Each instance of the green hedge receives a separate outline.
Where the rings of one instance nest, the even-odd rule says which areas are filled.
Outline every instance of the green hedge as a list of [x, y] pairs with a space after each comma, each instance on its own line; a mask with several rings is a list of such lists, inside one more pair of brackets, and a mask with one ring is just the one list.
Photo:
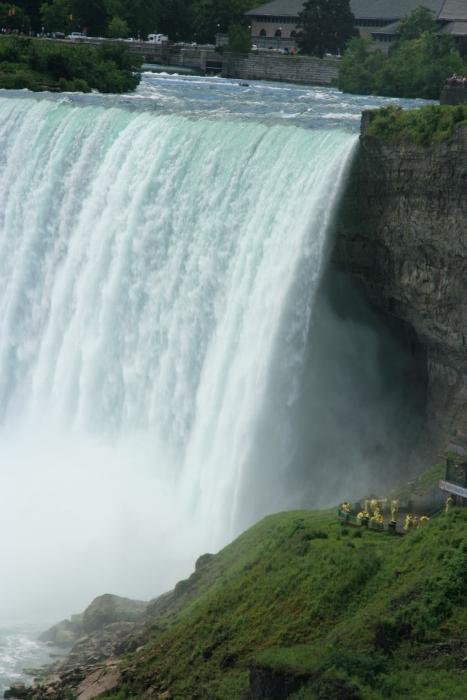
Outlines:
[[396, 106], [385, 107], [375, 112], [371, 120], [368, 130], [368, 135], [389, 140], [407, 140], [423, 146], [427, 146], [434, 142], [438, 142], [451, 137], [458, 126], [467, 124], [467, 105], [450, 106], [446, 105], [430, 105], [416, 110], [405, 110]]

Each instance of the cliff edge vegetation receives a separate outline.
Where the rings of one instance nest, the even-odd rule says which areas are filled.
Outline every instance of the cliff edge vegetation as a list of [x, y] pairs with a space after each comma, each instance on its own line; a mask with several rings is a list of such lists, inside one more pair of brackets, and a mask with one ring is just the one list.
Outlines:
[[201, 556], [190, 579], [179, 582], [173, 591], [148, 604], [146, 624], [140, 640], [133, 639], [132, 647], [122, 646], [132, 653], [102, 662], [100, 668], [67, 668], [59, 682], [56, 670], [52, 685], [46, 683], [28, 698], [80, 697], [98, 677], [102, 696], [110, 700], [133, 698], [263, 700], [278, 700], [282, 698], [372, 700], [408, 697], [414, 700], [465, 699], [467, 686], [466, 653], [464, 634], [467, 621], [466, 595], [467, 567], [466, 509], [451, 509], [403, 537], [340, 524], [334, 511], [296, 511], [269, 516], [254, 526], [218, 554]]
[[456, 128], [462, 125], [467, 126], [467, 105], [450, 106], [446, 105], [429, 105], [416, 110], [404, 110], [398, 106], [391, 105], [374, 111], [369, 122], [366, 135], [391, 140], [403, 139], [424, 146], [428, 146], [435, 142], [444, 140], [452, 137]]
[[0, 89], [28, 89], [34, 91], [50, 90], [55, 91], [70, 91], [89, 92], [93, 89], [105, 93], [121, 93], [134, 90], [139, 85], [140, 75], [137, 71], [141, 66], [141, 58], [130, 53], [125, 45], [117, 44], [107, 44], [97, 47], [60, 44], [22, 37], [0, 38]]

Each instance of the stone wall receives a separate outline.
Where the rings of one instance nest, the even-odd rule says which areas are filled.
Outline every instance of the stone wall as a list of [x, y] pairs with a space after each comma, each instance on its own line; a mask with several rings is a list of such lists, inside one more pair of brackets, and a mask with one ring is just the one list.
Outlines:
[[467, 127], [460, 127], [452, 138], [425, 148], [406, 141], [387, 141], [369, 136], [366, 131], [372, 112], [365, 112], [363, 119], [359, 150], [340, 212], [334, 260], [338, 266], [350, 271], [371, 302], [390, 319], [400, 321], [416, 337], [426, 369], [427, 387], [426, 426], [432, 453], [446, 446], [452, 436], [464, 440], [467, 432]]
[[338, 59], [330, 57], [322, 59], [316, 58], [291, 56], [276, 54], [263, 54], [249, 54], [245, 56], [236, 56], [229, 54], [224, 54], [224, 63], [222, 75], [229, 78], [238, 78], [244, 80], [259, 80], [282, 81], [304, 84], [329, 86], [337, 79], [338, 65]]
[[190, 68], [203, 72], [209, 72], [210, 68], [215, 67], [220, 72], [222, 65], [222, 56], [214, 50], [206, 49], [190, 49], [171, 47], [168, 53], [167, 61], [169, 65]]

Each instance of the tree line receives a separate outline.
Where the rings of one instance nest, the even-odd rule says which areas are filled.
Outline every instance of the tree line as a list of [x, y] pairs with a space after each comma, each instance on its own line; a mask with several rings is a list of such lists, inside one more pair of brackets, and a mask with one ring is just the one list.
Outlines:
[[0, 88], [11, 89], [28, 89], [34, 91], [48, 90], [57, 91], [89, 92], [94, 89], [106, 93], [122, 93], [134, 90], [140, 82], [141, 57], [131, 54], [126, 45], [109, 42], [98, 47], [42, 41], [37, 39], [13, 35], [0, 40]]
[[[297, 40], [302, 53], [321, 57], [326, 53], [343, 53], [339, 70], [338, 87], [344, 91], [359, 94], [378, 94], [387, 96], [437, 98], [441, 87], [447, 77], [454, 73], [466, 73], [466, 66], [463, 57], [456, 48], [450, 36], [441, 34], [432, 14], [427, 8], [419, 7], [399, 23], [397, 42], [393, 42], [387, 54], [378, 50], [372, 42], [358, 37], [348, 0], [306, 0], [298, 20], [299, 28]], [[144, 38], [153, 31], [167, 34], [172, 41], [195, 41], [199, 43], [211, 43], [218, 32], [229, 33], [229, 49], [241, 53], [250, 51], [251, 39], [245, 12], [257, 5], [258, 0], [15, 0], [14, 4], [0, 3], [0, 27], [25, 33], [85, 31], [90, 36], [124, 37], [128, 36]]]
[[156, 32], [167, 34], [172, 41], [196, 41], [200, 43], [212, 42], [217, 32], [227, 33], [231, 26], [245, 23], [244, 13], [258, 4], [258, 0], [14, 0], [14, 4], [3, 3], [0, 7], [0, 26], [9, 30], [16, 30], [24, 32], [57, 32], [84, 31], [91, 36], [127, 36], [145, 38], [149, 33]]
[[452, 37], [440, 34], [432, 13], [427, 8], [419, 7], [400, 22], [398, 30], [399, 36], [386, 54], [374, 49], [368, 39], [354, 38], [350, 40], [339, 67], [338, 87], [343, 91], [358, 94], [372, 94], [397, 97], [438, 99], [445, 80], [453, 74], [466, 72], [466, 66], [460, 52], [455, 47]]

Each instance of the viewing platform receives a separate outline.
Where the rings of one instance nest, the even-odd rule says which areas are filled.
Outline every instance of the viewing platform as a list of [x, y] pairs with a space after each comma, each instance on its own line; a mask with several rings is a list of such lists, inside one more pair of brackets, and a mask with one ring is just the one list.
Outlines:
[[453, 496], [457, 504], [467, 506], [467, 438], [461, 439], [453, 440], [449, 446], [445, 456], [446, 460], [446, 471], [445, 478], [439, 481], [439, 486], [441, 490]]

